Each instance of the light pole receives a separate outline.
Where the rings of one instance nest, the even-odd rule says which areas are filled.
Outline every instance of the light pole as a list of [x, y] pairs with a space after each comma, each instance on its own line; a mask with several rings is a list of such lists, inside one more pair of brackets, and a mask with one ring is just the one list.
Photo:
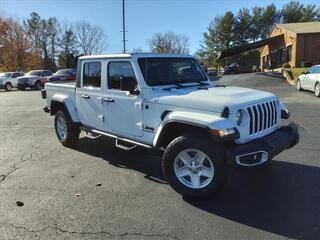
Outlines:
[[123, 31], [122, 29], [123, 35], [123, 53], [126, 53], [126, 39], [125, 32], [126, 34], [125, 25], [125, 0], [122, 0], [122, 8], [123, 12], [122, 10], [123, 18]]

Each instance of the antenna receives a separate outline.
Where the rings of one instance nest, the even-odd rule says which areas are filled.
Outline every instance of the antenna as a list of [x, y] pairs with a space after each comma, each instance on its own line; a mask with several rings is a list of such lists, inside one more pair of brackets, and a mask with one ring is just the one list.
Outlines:
[[122, 15], [123, 19], [123, 31], [122, 29], [123, 37], [123, 53], [126, 53], [126, 37], [125, 32], [126, 34], [125, 25], [125, 0], [122, 0], [122, 11], [123, 9], [122, 13], [123, 17]]

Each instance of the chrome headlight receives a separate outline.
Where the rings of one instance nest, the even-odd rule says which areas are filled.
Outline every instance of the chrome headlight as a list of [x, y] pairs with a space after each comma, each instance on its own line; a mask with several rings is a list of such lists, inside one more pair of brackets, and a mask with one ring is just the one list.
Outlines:
[[242, 121], [242, 111], [240, 110], [238, 110], [235, 115], [235, 120], [237, 125], [240, 125]]

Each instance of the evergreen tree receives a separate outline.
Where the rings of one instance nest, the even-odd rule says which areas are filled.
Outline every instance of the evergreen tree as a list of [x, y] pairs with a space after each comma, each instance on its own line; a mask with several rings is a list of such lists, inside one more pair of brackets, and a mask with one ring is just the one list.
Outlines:
[[303, 16], [303, 5], [298, 2], [300, 1], [292, 1], [287, 4], [284, 5], [281, 12], [282, 18], [283, 23], [291, 23], [300, 22]]
[[251, 29], [252, 23], [252, 17], [250, 13], [250, 10], [246, 8], [244, 8], [239, 10], [235, 20], [234, 35], [234, 41], [235, 45], [243, 45], [247, 44], [250, 40], [252, 36], [252, 27]]
[[58, 65], [62, 68], [72, 68], [76, 66], [76, 61], [75, 63], [77, 51], [76, 48], [77, 41], [76, 37], [74, 33], [71, 29], [68, 29], [63, 32], [62, 37], [59, 44], [61, 48], [61, 50], [58, 57]]

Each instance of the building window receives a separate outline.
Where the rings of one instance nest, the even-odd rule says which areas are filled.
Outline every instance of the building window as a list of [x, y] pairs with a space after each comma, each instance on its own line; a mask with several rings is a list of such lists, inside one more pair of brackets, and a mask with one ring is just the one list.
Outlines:
[[290, 46], [287, 46], [287, 62], [293, 61], [292, 60], [292, 45], [288, 45]]
[[100, 88], [101, 84], [101, 63], [99, 62], [88, 62], [90, 63], [85, 63], [83, 69], [83, 87], [93, 87]]

